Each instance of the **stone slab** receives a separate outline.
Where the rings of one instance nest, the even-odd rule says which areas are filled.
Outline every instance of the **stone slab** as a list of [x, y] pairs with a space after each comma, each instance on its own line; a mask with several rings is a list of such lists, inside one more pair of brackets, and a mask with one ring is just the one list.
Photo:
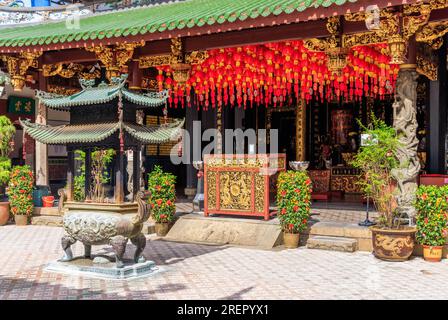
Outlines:
[[270, 249], [281, 243], [281, 230], [278, 223], [272, 220], [268, 221], [251, 219], [245, 219], [230, 217], [206, 217], [196, 214], [187, 214], [179, 218], [165, 237], [164, 240], [183, 242], [202, 243], [221, 245], [229, 244], [234, 245], [254, 247], [265, 249]]
[[33, 215], [38, 215], [55, 216], [61, 216], [60, 211], [59, 213], [58, 207], [35, 207], [33, 210]]
[[[122, 269], [116, 267], [114, 259], [109, 257], [101, 257], [104, 259], [93, 258], [95, 259], [87, 259], [83, 257], [78, 257], [71, 261], [67, 262], [62, 262], [58, 261], [49, 263], [45, 268], [44, 271], [73, 275], [78, 275], [86, 277], [117, 280], [125, 280], [149, 276], [160, 271], [153, 261], [147, 261], [135, 264], [130, 260], [125, 260], [125, 265]], [[94, 263], [94, 261], [101, 261], [101, 263]], [[101, 260], [108, 259], [108, 262], [106, 262]]]
[[41, 215], [39, 216], [33, 216], [31, 219], [31, 224], [34, 225], [52, 226], [56, 226], [58, 227], [62, 226], [62, 216], [45, 215]]
[[325, 236], [313, 236], [308, 239], [307, 244], [307, 248], [312, 249], [319, 249], [335, 251], [348, 252], [355, 252], [357, 249], [357, 240], [352, 238], [335, 237]]

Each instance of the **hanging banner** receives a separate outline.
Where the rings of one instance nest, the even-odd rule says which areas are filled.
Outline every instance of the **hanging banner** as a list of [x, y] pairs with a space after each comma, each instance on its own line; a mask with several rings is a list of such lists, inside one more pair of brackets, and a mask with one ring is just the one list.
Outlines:
[[23, 97], [10, 96], [8, 99], [8, 113], [18, 114], [25, 115], [35, 115], [35, 100], [31, 98]]

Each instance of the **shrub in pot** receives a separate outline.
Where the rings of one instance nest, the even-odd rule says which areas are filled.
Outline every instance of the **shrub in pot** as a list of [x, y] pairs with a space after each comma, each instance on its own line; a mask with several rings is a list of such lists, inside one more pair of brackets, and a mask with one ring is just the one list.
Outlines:
[[10, 200], [11, 212], [14, 216], [17, 225], [26, 225], [29, 217], [33, 211], [33, 199], [32, 194], [33, 190], [34, 176], [31, 168], [27, 165], [23, 166], [16, 166], [12, 169], [7, 191]]
[[443, 245], [445, 245], [448, 232], [448, 186], [420, 185], [417, 191], [416, 196], [415, 206], [418, 212], [416, 218], [416, 224], [417, 228], [416, 239], [419, 243], [423, 245], [423, 254], [426, 261], [437, 262], [441, 260], [442, 256]]
[[148, 191], [150, 191], [149, 203], [152, 209], [152, 214], [155, 221], [155, 227], [157, 235], [162, 236], [166, 236], [174, 221], [176, 195], [175, 197], [175, 186], [176, 178], [172, 173], [163, 172], [160, 166], [155, 166], [154, 170], [148, 174]]
[[396, 182], [392, 174], [393, 170], [399, 168], [399, 162], [397, 158], [397, 152], [400, 145], [399, 139], [394, 128], [389, 126], [383, 121], [377, 118], [372, 114], [372, 121], [368, 127], [364, 126], [359, 122], [359, 124], [363, 131], [369, 138], [356, 155], [351, 163], [355, 167], [361, 169], [364, 178], [359, 182], [364, 193], [372, 198], [374, 204], [379, 214], [377, 221], [377, 225], [370, 227], [372, 235], [373, 254], [378, 258], [389, 261], [403, 261], [408, 259], [412, 253], [414, 248], [416, 227], [402, 226], [397, 211], [397, 204], [394, 193]]
[[311, 181], [306, 172], [304, 171], [290, 171], [282, 172], [279, 175], [277, 183], [277, 197], [278, 217], [283, 231], [284, 243], [286, 248], [294, 248], [298, 247], [299, 241], [299, 234], [307, 228], [307, 224], [310, 214], [311, 188]]
[[5, 116], [0, 116], [0, 226], [6, 224], [9, 219], [10, 208], [8, 200], [5, 196], [5, 187], [8, 183], [10, 177], [11, 165], [11, 161], [9, 155], [13, 148], [13, 137], [15, 132], [15, 128], [10, 119]]

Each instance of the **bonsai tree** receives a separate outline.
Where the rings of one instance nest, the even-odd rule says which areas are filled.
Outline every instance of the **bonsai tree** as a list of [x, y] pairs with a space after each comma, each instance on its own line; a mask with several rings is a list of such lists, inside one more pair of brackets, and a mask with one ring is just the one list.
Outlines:
[[416, 224], [417, 228], [416, 239], [420, 244], [428, 246], [442, 246], [445, 244], [448, 233], [448, 186], [444, 186], [440, 187], [431, 185], [420, 185], [416, 194], [415, 208], [417, 209]]
[[176, 195], [175, 194], [175, 188], [176, 176], [170, 173], [163, 172], [160, 166], [155, 166], [154, 170], [148, 174], [148, 189], [151, 193], [148, 201], [152, 208], [152, 213], [154, 218], [157, 223], [169, 223], [174, 220]]
[[358, 122], [365, 135], [367, 135], [368, 139], [355, 156], [351, 164], [355, 167], [361, 169], [363, 176], [359, 183], [364, 193], [372, 198], [375, 206], [379, 213], [378, 223], [380, 227], [389, 228], [397, 228], [399, 224], [396, 211], [397, 204], [394, 195], [395, 181], [391, 173], [393, 169], [398, 168], [399, 164], [396, 155], [396, 151], [400, 144], [395, 129], [389, 126], [383, 121], [377, 118], [372, 114], [371, 119], [371, 123], [367, 128], [359, 120]]
[[310, 215], [311, 187], [311, 181], [305, 171], [293, 171], [280, 172], [277, 183], [277, 195], [278, 217], [283, 230], [286, 233], [292, 233], [296, 234], [306, 229], [308, 220]]
[[4, 186], [8, 183], [10, 176], [11, 165], [11, 161], [9, 155], [13, 148], [13, 144], [12, 139], [15, 133], [15, 128], [10, 119], [5, 116], [0, 116], [0, 193], [3, 198], [3, 192]]
[[34, 176], [31, 168], [27, 165], [24, 166], [16, 166], [12, 169], [9, 182], [7, 191], [10, 201], [11, 211], [13, 215], [31, 215], [33, 211], [33, 199], [32, 194], [33, 190]]
[[105, 197], [105, 190], [104, 186], [110, 181], [109, 175], [106, 169], [112, 161], [115, 154], [115, 150], [111, 149], [107, 149], [103, 150], [95, 150], [91, 155], [91, 172], [92, 184], [90, 193], [91, 195], [91, 199], [98, 202], [103, 202]]

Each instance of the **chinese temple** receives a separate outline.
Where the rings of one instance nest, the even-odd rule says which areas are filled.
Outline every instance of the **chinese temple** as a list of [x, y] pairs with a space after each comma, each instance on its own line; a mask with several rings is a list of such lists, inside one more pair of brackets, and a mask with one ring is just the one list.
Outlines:
[[[360, 125], [368, 125], [372, 114], [395, 126], [398, 119], [405, 119], [398, 131], [409, 139], [418, 139], [417, 147], [409, 151], [401, 161], [411, 161], [417, 172], [404, 183], [416, 184], [420, 175], [446, 174], [448, 160], [446, 134], [448, 93], [447, 68], [448, 1], [444, 0], [377, 0], [374, 4], [367, 0], [265, 0], [187, 0], [170, 3], [163, 3], [82, 16], [74, 28], [63, 21], [3, 28], [0, 37], [1, 69], [10, 76], [8, 97], [0, 102], [0, 109], [11, 99], [29, 88], [59, 96], [36, 95], [37, 125], [24, 120], [20, 122], [24, 129], [27, 143], [33, 139], [41, 143], [68, 145], [67, 153], [57, 158], [69, 168], [73, 159], [71, 153], [81, 142], [88, 146], [113, 143], [120, 151], [119, 136], [124, 135], [124, 145], [137, 150], [144, 144], [149, 144], [141, 155], [146, 172], [157, 162], [177, 175], [182, 193], [190, 197], [196, 193], [197, 172], [191, 163], [174, 166], [169, 159], [170, 151], [176, 143], [165, 138], [182, 124], [177, 118], [185, 118], [184, 128], [193, 136], [193, 121], [201, 121], [201, 131], [214, 127], [224, 133], [224, 129], [278, 129], [278, 153], [286, 155], [286, 163], [291, 160], [308, 161], [316, 200], [361, 200], [357, 182], [359, 172], [350, 166], [350, 161], [360, 146]], [[106, 105], [119, 99], [128, 102], [133, 111], [117, 121], [117, 112], [80, 112], [80, 105]], [[42, 184], [52, 183], [51, 166], [41, 163], [43, 149], [26, 160], [34, 165]], [[70, 110], [69, 126], [48, 126], [43, 106], [57, 111]], [[134, 112], [140, 106], [151, 107], [165, 103], [156, 93], [165, 92], [166, 105], [165, 114], [146, 107], [141, 114], [142, 121], [136, 125]], [[99, 85], [94, 89], [78, 83], [80, 79], [109, 82], [127, 74], [119, 84]], [[393, 109], [393, 101], [406, 101], [411, 109]], [[243, 153], [250, 153], [246, 144]], [[189, 160], [202, 160], [200, 156]]]

